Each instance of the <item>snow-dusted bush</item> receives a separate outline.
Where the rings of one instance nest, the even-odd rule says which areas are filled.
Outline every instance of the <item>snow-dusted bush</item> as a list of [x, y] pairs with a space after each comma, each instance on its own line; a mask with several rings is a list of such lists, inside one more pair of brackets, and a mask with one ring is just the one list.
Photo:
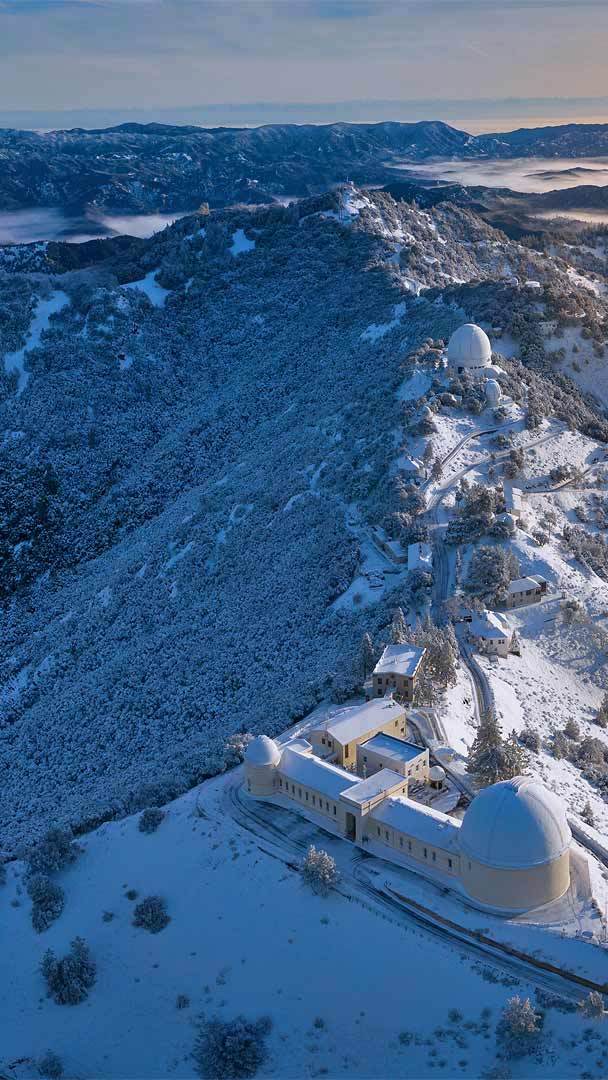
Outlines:
[[339, 873], [334, 859], [325, 850], [317, 849], [311, 844], [302, 863], [303, 880], [316, 892], [322, 895], [327, 895], [336, 884], [339, 878]]
[[166, 902], [162, 897], [153, 895], [145, 898], [139, 903], [135, 907], [132, 921], [134, 926], [146, 929], [152, 933], [157, 933], [163, 930], [170, 922], [170, 917], [167, 913], [166, 908]]
[[165, 817], [165, 813], [158, 807], [148, 807], [141, 813], [138, 823], [138, 828], [140, 832], [148, 834], [156, 831]]
[[592, 827], [596, 826], [595, 815], [588, 799], [580, 812], [580, 816], [585, 823]]
[[49, 829], [40, 840], [30, 848], [27, 854], [27, 864], [29, 872], [35, 874], [41, 873], [46, 874], [58, 871], [73, 862], [78, 856], [80, 849], [74, 840], [72, 830], [65, 828], [54, 827]]
[[581, 1000], [578, 1007], [583, 1016], [590, 1019], [602, 1019], [605, 1015], [605, 1008], [603, 996], [598, 991], [590, 991], [585, 998]]
[[59, 916], [63, 909], [65, 901], [64, 891], [59, 885], [51, 881], [45, 874], [36, 874], [29, 877], [27, 881], [27, 891], [32, 901], [31, 919], [34, 930], [39, 933], [47, 929]]
[[41, 972], [46, 981], [48, 992], [56, 1003], [75, 1005], [85, 1000], [96, 979], [96, 966], [91, 957], [89, 947], [82, 938], [76, 937], [70, 944], [70, 953], [58, 960], [50, 948], [44, 955], [41, 966]]
[[608, 692], [604, 696], [595, 716], [594, 722], [604, 729], [608, 726]]
[[521, 731], [519, 735], [519, 740], [526, 749], [537, 752], [541, 749], [541, 738], [539, 733], [536, 729], [526, 726]]
[[244, 759], [245, 752], [249, 743], [253, 740], [254, 735], [248, 732], [234, 732], [227, 740], [224, 748], [226, 768], [231, 768], [241, 763]]
[[494, 709], [490, 707], [482, 716], [469, 755], [466, 767], [467, 772], [474, 775], [479, 784], [485, 786], [525, 773], [528, 763], [528, 757], [520, 745], [514, 731], [505, 739]]
[[267, 1058], [266, 1041], [272, 1026], [271, 1020], [267, 1018], [252, 1021], [240, 1015], [228, 1021], [216, 1017], [200, 1022], [198, 1035], [193, 1052], [193, 1056], [199, 1076], [205, 1080], [239, 1080], [255, 1076]]
[[569, 718], [564, 727], [564, 734], [570, 739], [576, 741], [580, 739], [581, 732], [580, 731], [580, 727], [577, 721], [573, 718]]
[[529, 998], [523, 999], [517, 995], [508, 1000], [497, 1026], [497, 1039], [504, 1049], [508, 1056], [517, 1057], [525, 1055], [533, 1050], [537, 1042], [541, 1028], [541, 1015], [534, 1010]]
[[39, 1075], [46, 1080], [59, 1080], [63, 1075], [63, 1065], [58, 1055], [49, 1049], [38, 1062], [37, 1066]]

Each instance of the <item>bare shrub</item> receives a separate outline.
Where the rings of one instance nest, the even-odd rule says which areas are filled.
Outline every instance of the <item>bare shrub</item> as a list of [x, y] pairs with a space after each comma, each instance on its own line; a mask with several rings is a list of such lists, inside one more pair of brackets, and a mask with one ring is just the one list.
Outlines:
[[576, 740], [580, 739], [580, 727], [576, 720], [571, 717], [564, 726], [564, 733], [569, 739]]
[[34, 930], [38, 933], [45, 931], [59, 916], [63, 909], [65, 901], [64, 891], [60, 886], [53, 882], [45, 874], [35, 874], [27, 880], [27, 891], [32, 901], [31, 919]]
[[39, 1075], [47, 1080], [59, 1080], [63, 1075], [63, 1065], [58, 1055], [52, 1051], [48, 1050], [45, 1054], [39, 1061], [37, 1066]]
[[133, 925], [147, 930], [152, 933], [157, 933], [164, 929], [170, 921], [170, 917], [167, 913], [166, 908], [166, 902], [162, 897], [153, 895], [145, 898], [134, 908]]
[[605, 1015], [604, 1000], [601, 994], [596, 991], [591, 991], [586, 997], [580, 1001], [578, 1007], [583, 1016], [590, 1019], [602, 1019]]
[[316, 892], [326, 896], [337, 883], [339, 876], [335, 861], [327, 852], [321, 849], [317, 850], [312, 844], [308, 850], [302, 865], [303, 880]]
[[78, 1004], [86, 999], [96, 980], [96, 966], [90, 955], [90, 951], [85, 941], [77, 936], [71, 943], [69, 953], [59, 960], [50, 948], [44, 955], [41, 966], [41, 971], [46, 981], [49, 994], [57, 1004]]
[[272, 1026], [269, 1018], [251, 1021], [240, 1015], [229, 1021], [225, 1021], [217, 1017], [201, 1021], [193, 1055], [199, 1076], [205, 1080], [238, 1080], [255, 1076], [267, 1057], [266, 1040]]
[[143, 833], [149, 834], [156, 831], [164, 818], [165, 814], [159, 807], [149, 807], [144, 810], [139, 818], [138, 827], [139, 831]]

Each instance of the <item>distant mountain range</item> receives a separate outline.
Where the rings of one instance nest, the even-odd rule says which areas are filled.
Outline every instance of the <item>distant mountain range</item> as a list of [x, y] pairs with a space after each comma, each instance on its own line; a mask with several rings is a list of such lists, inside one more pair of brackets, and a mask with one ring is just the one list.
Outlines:
[[52, 205], [77, 214], [87, 207], [136, 213], [192, 210], [205, 201], [215, 208], [240, 202], [251, 204], [318, 193], [348, 177], [359, 184], [383, 185], [395, 178], [395, 164], [445, 158], [454, 159], [538, 157], [572, 158], [608, 155], [608, 125], [567, 125], [474, 136], [441, 122], [423, 122], [410, 124], [389, 122], [373, 124], [273, 125], [254, 128], [205, 128], [151, 124], [127, 124], [100, 130], [78, 129], [40, 133], [8, 129], [0, 132], [0, 211]]

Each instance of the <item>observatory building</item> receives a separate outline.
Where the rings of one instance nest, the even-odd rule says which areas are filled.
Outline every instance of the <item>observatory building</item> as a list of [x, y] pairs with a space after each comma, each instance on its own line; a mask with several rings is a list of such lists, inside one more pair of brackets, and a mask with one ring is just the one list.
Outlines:
[[492, 357], [492, 349], [490, 341], [486, 333], [478, 325], [471, 323], [467, 323], [458, 328], [451, 336], [448, 344], [447, 357], [448, 367], [458, 374], [462, 374], [466, 372], [473, 374], [477, 373], [485, 374], [484, 369], [491, 367]]
[[[251, 798], [266, 799], [290, 808], [364, 848], [457, 891], [477, 907], [507, 916], [523, 913], [560, 898], [569, 889], [571, 834], [561, 800], [536, 780], [521, 776], [487, 787], [474, 798], [461, 821], [409, 797], [409, 785], [425, 783], [442, 788], [446, 772], [435, 765], [429, 770], [427, 752], [394, 735], [380, 734], [358, 746], [356, 758], [359, 775], [338, 765], [336, 756], [318, 757], [309, 741], [302, 735], [280, 745], [262, 735], [252, 741], [245, 752], [245, 787]], [[373, 760], [364, 754], [378, 744], [379, 751]]]

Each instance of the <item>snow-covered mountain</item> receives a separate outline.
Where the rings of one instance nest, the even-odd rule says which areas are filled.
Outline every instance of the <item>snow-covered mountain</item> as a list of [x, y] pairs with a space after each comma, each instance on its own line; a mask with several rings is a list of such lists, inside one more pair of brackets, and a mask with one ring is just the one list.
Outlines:
[[[398, 536], [402, 507], [392, 467], [410, 406], [397, 395], [414, 351], [430, 339], [444, 339], [466, 316], [502, 324], [506, 353], [517, 347], [538, 372], [551, 370], [537, 324], [544, 307], [565, 314], [574, 306], [595, 333], [603, 318], [603, 293], [563, 261], [506, 240], [469, 211], [446, 205], [427, 211], [351, 187], [286, 208], [239, 209], [186, 218], [149, 241], [121, 247], [96, 245], [85, 268], [56, 274], [43, 245], [2, 250], [0, 349], [6, 357], [2, 379], [2, 593], [4, 614], [0, 743], [3, 777], [0, 843], [9, 853], [55, 819], [79, 827], [148, 803], [152, 784], [169, 797], [222, 767], [225, 738], [237, 729], [280, 731], [335, 688], [353, 685], [360, 639], [366, 629], [381, 637], [405, 585], [389, 575], [369, 606], [356, 585], [357, 604], [336, 603], [358, 576], [372, 527], [385, 526]], [[597, 435], [603, 423], [567, 384], [572, 422]]]

